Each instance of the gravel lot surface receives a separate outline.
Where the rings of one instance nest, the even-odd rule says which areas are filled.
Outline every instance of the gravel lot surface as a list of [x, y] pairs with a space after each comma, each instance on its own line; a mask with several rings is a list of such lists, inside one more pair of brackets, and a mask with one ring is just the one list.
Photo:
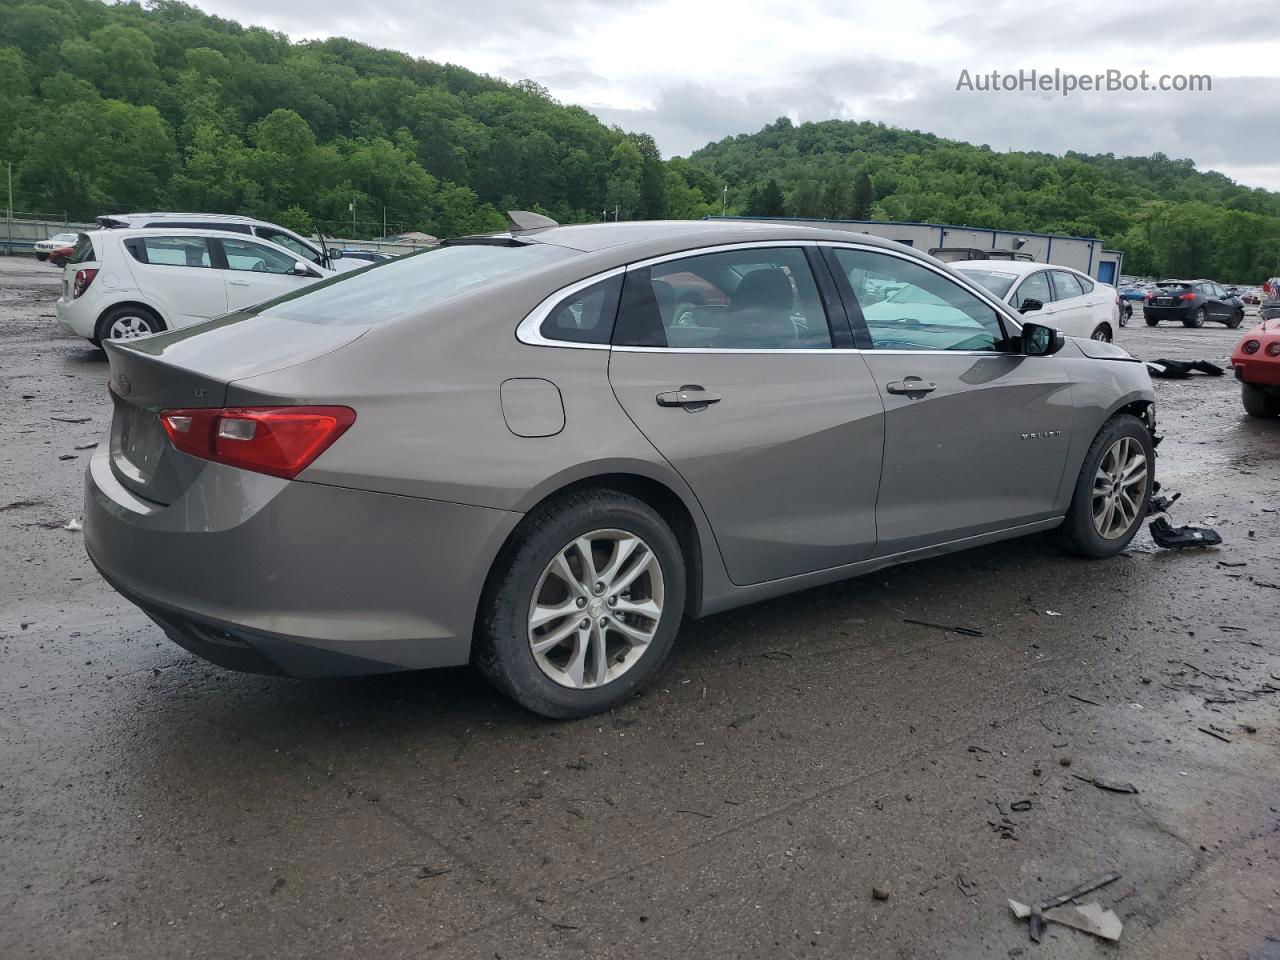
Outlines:
[[[689, 624], [650, 691], [616, 712], [576, 723], [544, 723], [501, 699], [467, 669], [339, 681], [299, 681], [230, 674], [187, 655], [97, 577], [68, 521], [79, 516], [86, 448], [108, 429], [104, 355], [53, 325], [59, 271], [30, 260], [0, 258], [0, 940], [0, 958], [323, 957], [843, 957], [1280, 957], [1280, 423], [1246, 419], [1232, 378], [1158, 382], [1162, 482], [1184, 493], [1173, 520], [1215, 526], [1225, 545], [1201, 552], [1160, 551], [1143, 531], [1127, 554], [1107, 563], [1068, 560], [1043, 536], [912, 565]], [[1005, 901], [1042, 899], [1111, 869], [1123, 876], [1093, 896], [1125, 921], [1118, 946], [1057, 926], [1035, 947]], [[1239, 334], [1220, 327], [1145, 329], [1139, 316], [1117, 339], [1138, 356], [1224, 361]], [[904, 618], [978, 628], [978, 638], [905, 623]], [[1137, 794], [1099, 789], [1092, 778], [1135, 785]]]

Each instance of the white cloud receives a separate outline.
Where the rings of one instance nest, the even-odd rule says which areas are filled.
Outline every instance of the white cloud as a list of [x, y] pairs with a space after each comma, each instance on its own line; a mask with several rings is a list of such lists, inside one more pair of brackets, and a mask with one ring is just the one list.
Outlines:
[[[875, 120], [1002, 149], [1148, 154], [1157, 151], [1224, 172], [1250, 185], [1280, 188], [1280, 49], [1271, 1], [1243, 0], [1224, 10], [1193, 0], [1142, 0], [1119, 7], [1109, 0], [1057, 0], [1031, 5], [1018, 0], [993, 0], [965, 9], [917, 0], [865, 0], [855, 5], [826, 0], [640, 0], [473, 0], [465, 6], [394, 0], [354, 5], [348, 0], [277, 0], [266, 8], [251, 0], [195, 0], [204, 10], [282, 31], [296, 39], [340, 35], [511, 79], [534, 79], [560, 100], [584, 105], [607, 122], [652, 133], [666, 155], [684, 154], [721, 136], [751, 132], [783, 114], [799, 121], [833, 118]], [[1081, 73], [1148, 70], [1154, 77], [1175, 71], [1211, 74], [1214, 88], [1208, 93], [1077, 93], [1072, 96], [956, 93], [959, 72], [1056, 68]]]

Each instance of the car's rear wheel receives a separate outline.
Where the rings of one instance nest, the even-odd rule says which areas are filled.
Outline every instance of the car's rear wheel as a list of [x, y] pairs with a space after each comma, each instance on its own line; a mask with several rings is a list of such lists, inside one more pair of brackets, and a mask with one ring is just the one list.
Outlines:
[[1160, 319], [1144, 314], [1144, 319], [1147, 326], [1152, 327], [1158, 326]]
[[656, 511], [638, 499], [612, 490], [585, 490], [551, 501], [529, 514], [501, 554], [487, 585], [478, 620], [474, 662], [496, 686], [526, 708], [550, 718], [567, 719], [596, 713], [624, 702], [645, 684], [666, 658], [682, 620], [685, 597], [685, 561], [676, 535]]
[[1100, 558], [1114, 556], [1126, 548], [1145, 518], [1152, 488], [1154, 467], [1154, 448], [1150, 434], [1143, 422], [1129, 414], [1120, 414], [1109, 420], [1095, 438], [1086, 455], [1060, 535], [1064, 546], [1072, 552], [1087, 557]]
[[1280, 416], [1280, 397], [1268, 393], [1259, 387], [1246, 383], [1241, 383], [1241, 397], [1244, 408], [1248, 415], [1261, 418], [1272, 418]]
[[165, 330], [166, 326], [160, 317], [146, 307], [134, 305], [122, 305], [110, 309], [101, 316], [96, 327], [94, 342], [99, 345], [106, 340], [129, 340], [151, 335]]
[[1183, 321], [1184, 326], [1191, 328], [1198, 328], [1203, 326], [1207, 318], [1207, 310], [1202, 306], [1196, 310], [1192, 317]]
[[1112, 342], [1113, 337], [1109, 325], [1105, 324], [1100, 324], [1091, 332], [1090, 339], [1105, 342]]

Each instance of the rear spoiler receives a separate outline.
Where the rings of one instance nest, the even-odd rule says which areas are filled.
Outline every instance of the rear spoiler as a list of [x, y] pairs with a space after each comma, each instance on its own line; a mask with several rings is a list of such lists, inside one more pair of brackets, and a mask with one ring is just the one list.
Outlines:
[[109, 229], [128, 226], [127, 222], [110, 215], [103, 215], [95, 218], [95, 220], [101, 227]]

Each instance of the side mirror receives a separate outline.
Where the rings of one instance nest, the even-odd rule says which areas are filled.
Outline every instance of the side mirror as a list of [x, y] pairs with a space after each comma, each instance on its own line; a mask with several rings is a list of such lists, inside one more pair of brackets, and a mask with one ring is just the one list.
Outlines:
[[1028, 356], [1048, 356], [1060, 351], [1065, 345], [1065, 336], [1058, 330], [1042, 325], [1034, 323], [1027, 323], [1022, 326], [1022, 352]]
[[312, 271], [309, 265], [303, 261], [299, 260], [294, 262], [293, 271], [294, 275], [305, 276], [310, 275]]
[[330, 247], [327, 252], [327, 255], [330, 260], [335, 260], [343, 258], [343, 252], [341, 249], [334, 247]]
[[1044, 305], [1042, 301], [1034, 298], [1027, 298], [1021, 303], [1020, 312], [1025, 314], [1029, 312], [1041, 310]]

